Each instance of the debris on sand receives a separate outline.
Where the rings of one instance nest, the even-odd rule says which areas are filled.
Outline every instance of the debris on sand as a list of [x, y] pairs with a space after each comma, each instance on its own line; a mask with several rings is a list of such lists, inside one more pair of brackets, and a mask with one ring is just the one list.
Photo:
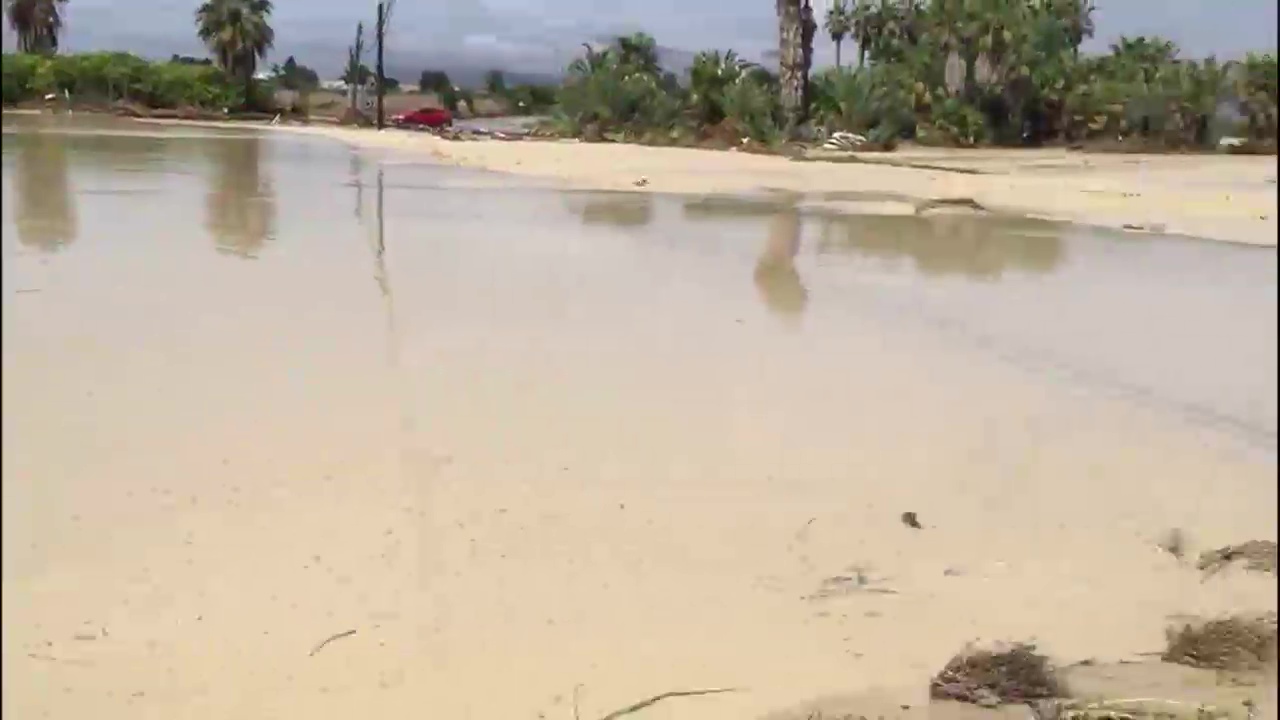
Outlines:
[[1250, 571], [1276, 573], [1277, 545], [1274, 541], [1254, 540], [1207, 551], [1201, 554], [1197, 567], [1210, 576], [1229, 566], [1238, 562], [1244, 563], [1245, 569]]
[[1157, 698], [1136, 698], [1090, 702], [1075, 700], [1040, 700], [1031, 707], [1034, 720], [1228, 720], [1232, 718], [1250, 718], [1248, 706], [1243, 706], [1234, 714], [1224, 709], [1207, 705]]
[[906, 526], [913, 529], [922, 529], [922, 527], [915, 512], [909, 511], [902, 513], [900, 517], [901, 522]]
[[1189, 542], [1185, 532], [1179, 528], [1172, 528], [1157, 540], [1156, 545], [1159, 549], [1167, 553], [1180, 562], [1184, 560], [1188, 550]]
[[1180, 628], [1171, 628], [1166, 631], [1167, 645], [1161, 660], [1199, 668], [1236, 672], [1260, 671], [1270, 668], [1276, 659], [1277, 641], [1277, 621], [1274, 613], [1252, 616], [1236, 615], [1195, 624], [1185, 624]]
[[967, 648], [953, 658], [930, 682], [931, 698], [957, 701], [992, 707], [1002, 704], [1013, 704], [1064, 696], [1064, 691], [1054, 674], [1054, 670], [1046, 657], [1036, 653], [1033, 644], [1018, 643], [990, 649]]

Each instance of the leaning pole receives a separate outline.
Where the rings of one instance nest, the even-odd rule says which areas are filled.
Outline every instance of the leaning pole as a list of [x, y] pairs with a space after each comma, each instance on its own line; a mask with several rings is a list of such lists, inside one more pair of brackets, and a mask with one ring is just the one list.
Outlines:
[[376, 109], [377, 127], [380, 130], [385, 128], [384, 99], [385, 92], [384, 57], [384, 43], [386, 19], [384, 3], [380, 1], [377, 5], [376, 28]]

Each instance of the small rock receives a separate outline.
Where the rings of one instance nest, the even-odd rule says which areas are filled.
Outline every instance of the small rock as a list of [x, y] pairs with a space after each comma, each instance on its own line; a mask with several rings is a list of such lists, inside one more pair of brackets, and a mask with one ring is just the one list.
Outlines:
[[919, 522], [915, 512], [908, 511], [901, 514], [901, 522], [906, 526], [913, 529], [922, 529], [922, 525]]
[[647, 177], [642, 176], [637, 180], [633, 182], [633, 185], [637, 187], [644, 187], [648, 185], [649, 181]]

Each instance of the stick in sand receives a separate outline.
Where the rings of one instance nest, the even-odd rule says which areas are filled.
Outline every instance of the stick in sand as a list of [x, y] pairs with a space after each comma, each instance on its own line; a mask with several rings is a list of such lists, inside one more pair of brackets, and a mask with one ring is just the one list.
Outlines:
[[682, 691], [670, 691], [656, 695], [606, 715], [599, 720], [617, 720], [622, 717], [644, 709], [666, 699], [678, 697], [685, 697], [735, 692], [737, 688], [716, 688]]
[[310, 651], [309, 656], [314, 656], [321, 650], [330, 643], [336, 640], [357, 634], [355, 629], [351, 629], [349, 630], [334, 634], [326, 638], [319, 643]]

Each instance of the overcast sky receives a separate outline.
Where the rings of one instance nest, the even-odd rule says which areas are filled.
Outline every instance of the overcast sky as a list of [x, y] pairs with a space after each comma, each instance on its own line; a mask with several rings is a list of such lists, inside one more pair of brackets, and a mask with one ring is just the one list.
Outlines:
[[[512, 69], [544, 71], [561, 68], [584, 40], [640, 28], [654, 35], [662, 45], [684, 49], [731, 48], [755, 58], [776, 44], [775, 0], [397, 0], [390, 48], [403, 54], [435, 58], [449, 56], [490, 65], [508, 64]], [[1272, 50], [1276, 47], [1277, 0], [1097, 0], [1098, 47], [1120, 34], [1158, 34], [1177, 41], [1187, 55], [1235, 56], [1251, 49]], [[200, 0], [69, 0], [66, 10], [68, 50], [126, 49], [143, 54], [165, 56], [174, 52], [201, 54], [191, 20]], [[322, 72], [336, 66], [358, 20], [373, 20], [375, 0], [275, 0], [274, 24], [278, 55], [297, 54], [304, 63], [321, 66]], [[818, 62], [830, 62], [830, 41], [818, 40]], [[14, 47], [6, 26], [6, 48]], [[828, 0], [815, 0], [816, 9]], [[335, 53], [334, 66], [326, 59]]]

